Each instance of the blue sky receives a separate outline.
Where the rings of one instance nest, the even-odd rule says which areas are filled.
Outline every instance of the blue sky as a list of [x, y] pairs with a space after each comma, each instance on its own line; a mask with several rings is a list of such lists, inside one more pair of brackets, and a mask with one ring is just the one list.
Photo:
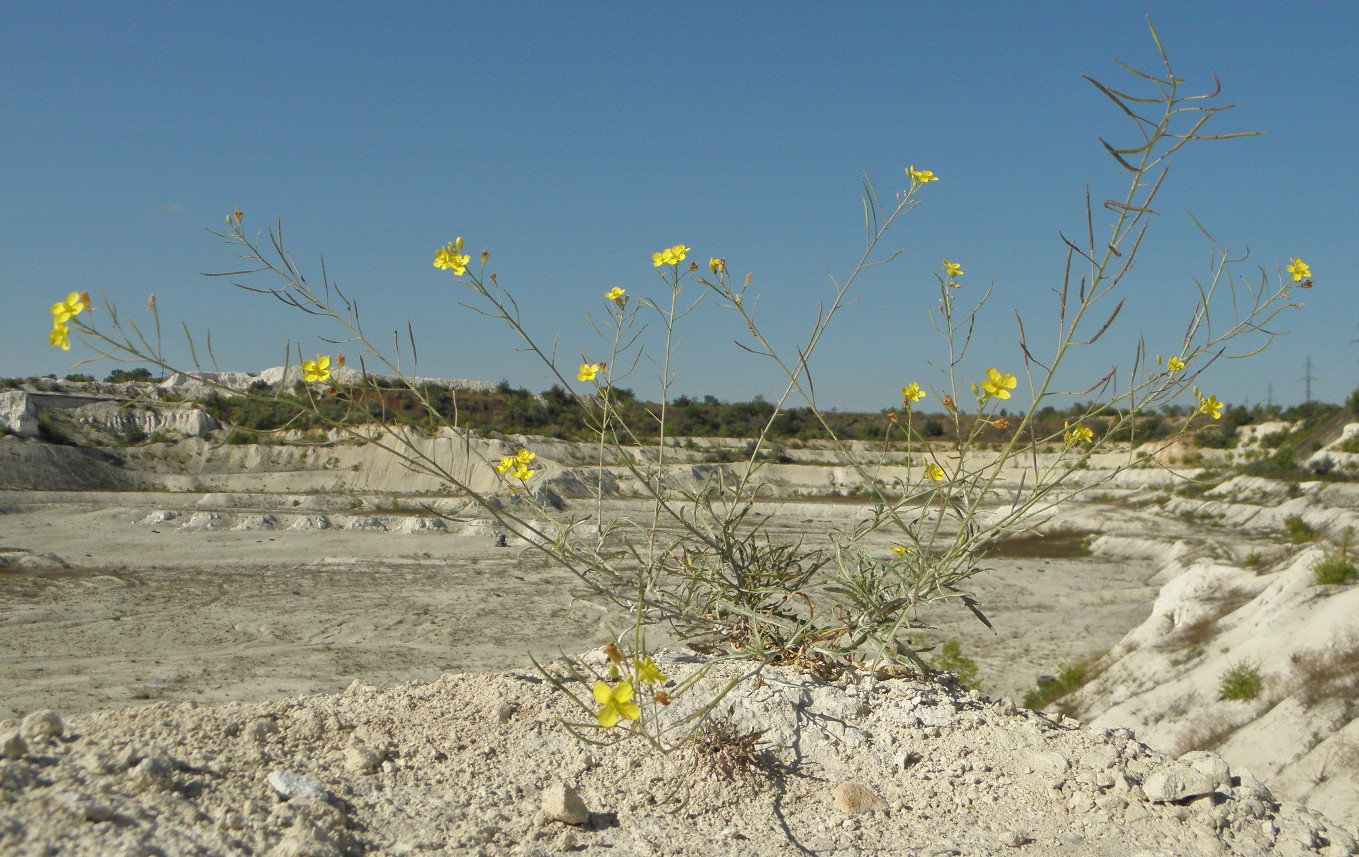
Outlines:
[[[937, 386], [944, 353], [928, 322], [943, 258], [965, 266], [964, 297], [995, 286], [965, 370], [1020, 367], [1014, 312], [1021, 312], [1037, 353], [1051, 337], [1064, 254], [1057, 233], [1081, 234], [1086, 184], [1097, 201], [1119, 195], [1125, 183], [1096, 138], [1129, 139], [1129, 125], [1080, 75], [1132, 86], [1113, 59], [1157, 70], [1144, 16], [1150, 14], [1189, 90], [1209, 90], [1215, 72], [1235, 109], [1213, 120], [1217, 132], [1269, 130], [1268, 136], [1188, 148], [1172, 168], [1141, 263], [1126, 284], [1128, 304], [1106, 349], [1082, 356], [1067, 386], [1076, 389], [1112, 361], [1126, 368], [1139, 333], [1154, 352], [1174, 349], [1193, 302], [1193, 277], [1207, 277], [1210, 246], [1189, 221], [1189, 210], [1226, 246], [1252, 254], [1240, 272], [1257, 278], [1298, 255], [1311, 264], [1318, 284], [1277, 328], [1290, 334], [1257, 359], [1215, 365], [1201, 382], [1229, 402], [1301, 402], [1305, 360], [1312, 358], [1313, 398], [1338, 402], [1359, 385], [1355, 229], [1359, 61], [1351, 43], [1359, 15], [1351, 4], [1238, 2], [844, 3], [231, 4], [11, 4], [0, 16], [0, 286], [10, 310], [0, 317], [0, 375], [65, 374], [80, 355], [47, 346], [48, 306], [71, 290], [101, 291], [136, 319], [154, 292], [165, 320], [211, 338], [221, 368], [256, 370], [280, 363], [289, 339], [316, 353], [327, 329], [201, 273], [233, 269], [232, 252], [209, 234], [238, 204], [255, 230], [281, 220], [298, 264], [316, 274], [323, 254], [330, 277], [359, 301], [370, 336], [382, 345], [413, 319], [423, 375], [502, 380], [540, 391], [549, 380], [504, 330], [457, 306], [466, 296], [430, 264], [435, 250], [457, 236], [492, 253], [491, 268], [520, 301], [531, 329], [570, 363], [603, 353], [584, 313], [605, 314], [601, 294], [617, 285], [636, 295], [661, 295], [650, 253], [682, 241], [700, 261], [723, 255], [737, 276], [753, 273], [761, 324], [790, 353], [831, 291], [828, 273], [847, 275], [863, 245], [859, 187], [866, 171], [886, 197], [903, 187], [909, 164], [942, 177], [885, 241], [901, 258], [865, 277], [813, 362], [823, 405], [870, 410], [897, 404], [905, 381]], [[738, 400], [779, 390], [774, 372], [732, 345], [744, 326], [709, 306], [683, 331], [676, 391]], [[625, 385], [652, 396], [655, 371], [640, 369]], [[187, 363], [181, 334], [169, 336], [168, 356]], [[101, 377], [114, 366], [106, 360], [86, 370]]]

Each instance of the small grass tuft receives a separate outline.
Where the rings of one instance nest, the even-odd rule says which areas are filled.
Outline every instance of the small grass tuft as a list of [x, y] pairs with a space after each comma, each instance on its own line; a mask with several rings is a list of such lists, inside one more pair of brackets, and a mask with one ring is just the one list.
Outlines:
[[1223, 699], [1237, 701], [1249, 701], [1257, 698], [1263, 690], [1264, 682], [1258, 666], [1244, 662], [1239, 662], [1220, 675], [1219, 696]]

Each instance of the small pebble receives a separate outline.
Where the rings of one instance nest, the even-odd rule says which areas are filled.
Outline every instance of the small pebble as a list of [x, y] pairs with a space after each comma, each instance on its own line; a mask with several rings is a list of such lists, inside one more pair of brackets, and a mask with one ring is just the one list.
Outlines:
[[583, 825], [589, 821], [589, 811], [575, 790], [569, 785], [558, 780], [544, 789], [542, 796], [542, 810], [545, 817], [551, 820], [574, 825]]
[[330, 794], [320, 782], [310, 777], [286, 770], [275, 770], [268, 775], [267, 782], [281, 798], [285, 800], [296, 799], [311, 799], [324, 801], [330, 798]]
[[351, 773], [371, 774], [379, 770], [384, 760], [380, 754], [365, 745], [351, 745], [344, 750], [344, 768]]
[[833, 802], [836, 808], [851, 815], [855, 815], [881, 807], [884, 803], [871, 791], [858, 783], [842, 783], [833, 790], [832, 795]]
[[1019, 847], [1030, 841], [1029, 837], [1026, 833], [1016, 830], [1007, 830], [998, 837], [999, 844], [1008, 847]]

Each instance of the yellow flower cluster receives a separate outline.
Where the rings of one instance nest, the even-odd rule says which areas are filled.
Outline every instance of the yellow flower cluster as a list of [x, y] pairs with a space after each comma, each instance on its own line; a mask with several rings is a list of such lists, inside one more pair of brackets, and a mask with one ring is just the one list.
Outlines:
[[318, 354], [315, 360], [304, 361], [302, 364], [303, 378], [306, 383], [323, 383], [331, 379], [331, 357]]
[[926, 392], [922, 390], [917, 382], [914, 382], [902, 388], [904, 407], [909, 409], [913, 403], [918, 402], [927, 396]]
[[942, 467], [935, 464], [927, 464], [924, 470], [925, 475], [930, 479], [937, 482], [943, 481], [946, 474]]
[[[636, 721], [642, 717], [641, 709], [634, 700], [636, 689], [631, 681], [621, 680], [611, 687], [607, 682], [597, 681], [593, 688], [593, 695], [600, 708], [596, 715], [597, 721], [602, 728], [614, 728], [621, 720]], [[638, 683], [653, 686], [662, 684], [668, 680], [651, 657], [642, 657], [633, 660], [635, 678]], [[618, 664], [622, 664], [623, 656], [616, 645], [610, 644], [605, 650], [611, 662], [610, 677], [616, 681], [619, 677]], [[660, 704], [669, 704], [671, 698], [663, 692], [657, 692], [654, 697]]]
[[578, 380], [582, 382], [591, 382], [595, 381], [601, 369], [600, 364], [581, 364], [578, 373]]
[[1065, 441], [1069, 444], [1082, 443], [1093, 443], [1093, 432], [1089, 427], [1077, 424], [1073, 429], [1068, 422], [1066, 425]]
[[68, 323], [86, 309], [90, 308], [90, 300], [87, 293], [71, 292], [64, 301], [52, 305], [51, 310], [53, 318], [53, 328], [49, 335], [49, 343], [53, 346], [66, 350], [70, 350], [69, 333], [69, 327]]
[[451, 270], [456, 277], [465, 274], [471, 256], [463, 254], [464, 243], [462, 238], [458, 237], [455, 241], [448, 244], [437, 253], [433, 263], [435, 267], [446, 270]]
[[667, 265], [677, 265], [684, 260], [691, 248], [681, 244], [653, 254], [653, 266], [658, 268]]
[[495, 469], [500, 475], [508, 474], [525, 484], [537, 471], [529, 468], [530, 463], [536, 458], [536, 454], [522, 448], [516, 455], [503, 457]]
[[614, 287], [612, 290], [605, 294], [605, 298], [615, 303], [618, 307], [622, 308], [625, 304], [627, 299], [625, 290], [619, 287]]

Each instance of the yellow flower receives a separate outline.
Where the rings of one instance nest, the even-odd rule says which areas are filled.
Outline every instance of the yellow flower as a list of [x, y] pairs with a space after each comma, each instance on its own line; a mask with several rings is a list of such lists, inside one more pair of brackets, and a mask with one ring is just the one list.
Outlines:
[[1008, 430], [1010, 427], [1010, 423], [1008, 419], [1004, 418], [1000, 418], [993, 421], [992, 425], [993, 425], [1000, 430]]
[[511, 474], [514, 478], [518, 479], [524, 484], [538, 472], [529, 468], [527, 464], [521, 461], [515, 461], [513, 467]]
[[594, 684], [593, 696], [601, 708], [597, 715], [597, 720], [602, 728], [612, 728], [618, 724], [620, 717], [636, 722], [641, 716], [641, 711], [638, 705], [633, 701], [634, 689], [630, 682], [623, 681], [611, 688], [603, 681]]
[[953, 279], [964, 275], [964, 272], [959, 264], [953, 263], [945, 259], [943, 263], [947, 278]]
[[710, 269], [713, 274], [725, 273], [726, 269], [725, 259], [721, 258], [711, 258], [709, 264]]
[[325, 382], [331, 378], [331, 361], [330, 357], [318, 354], [315, 361], [304, 361], [302, 364], [303, 378], [306, 383], [312, 383]]
[[655, 685], [664, 683], [667, 679], [651, 657], [645, 657], [635, 661], [636, 674], [639, 681], [644, 684]]
[[904, 546], [895, 544], [891, 546], [892, 553], [898, 558], [904, 558], [910, 551], [910, 549]]
[[578, 373], [578, 380], [582, 382], [593, 382], [597, 377], [600, 370], [599, 364], [581, 364]]
[[1195, 393], [1199, 400], [1198, 412], [1209, 416], [1216, 421], [1222, 417], [1223, 404], [1214, 396], [1205, 397], [1200, 394], [1197, 388], [1195, 388]]
[[994, 368], [988, 368], [987, 372], [988, 380], [980, 385], [982, 390], [990, 397], [1001, 399], [1008, 399], [1012, 396], [1009, 391], [1015, 389], [1018, 383], [1015, 375], [1003, 374]]
[[1168, 362], [1168, 369], [1173, 374], [1182, 371], [1187, 364], [1177, 356], [1172, 356]]
[[514, 461], [521, 464], [526, 465], [530, 463], [536, 458], [536, 454], [526, 449], [520, 449], [518, 453], [514, 456]]
[[71, 292], [64, 301], [52, 305], [51, 311], [53, 316], [54, 324], [64, 324], [81, 313], [88, 306], [82, 293]]
[[507, 457], [502, 457], [500, 463], [495, 468], [498, 473], [503, 475], [509, 472], [516, 464], [516, 458], [513, 456], [505, 456]]
[[925, 170], [917, 170], [912, 166], [907, 169], [907, 173], [913, 183], [919, 184], [923, 184], [939, 180], [931, 171]]
[[1065, 425], [1068, 429], [1065, 435], [1065, 439], [1067, 443], [1093, 443], [1093, 431], [1089, 428], [1079, 424], [1073, 429], [1069, 423]]
[[945, 477], [945, 471], [939, 466], [935, 464], [928, 464], [925, 468], [925, 475], [930, 479], [937, 482], [942, 481]]
[[691, 248], [681, 244], [664, 250], [653, 255], [653, 267], [661, 267], [665, 265], [677, 265], [684, 260], [687, 254]]
[[1299, 258], [1293, 258], [1286, 269], [1291, 276], [1293, 282], [1300, 282], [1312, 276], [1309, 265]]
[[626, 291], [619, 287], [615, 287], [605, 295], [605, 299], [612, 301], [620, 307], [624, 306], [626, 299]]
[[454, 275], [459, 276], [465, 274], [467, 266], [470, 261], [470, 256], [462, 254], [464, 240], [460, 237], [451, 242], [438, 252], [433, 263], [435, 267], [452, 271]]
[[918, 382], [914, 382], [902, 388], [902, 393], [905, 407], [909, 408], [912, 404], [921, 400], [926, 397], [927, 393], [920, 389]]
[[70, 350], [69, 333], [69, 329], [65, 323], [57, 323], [49, 334], [49, 341], [52, 346], [60, 348], [65, 351]]

